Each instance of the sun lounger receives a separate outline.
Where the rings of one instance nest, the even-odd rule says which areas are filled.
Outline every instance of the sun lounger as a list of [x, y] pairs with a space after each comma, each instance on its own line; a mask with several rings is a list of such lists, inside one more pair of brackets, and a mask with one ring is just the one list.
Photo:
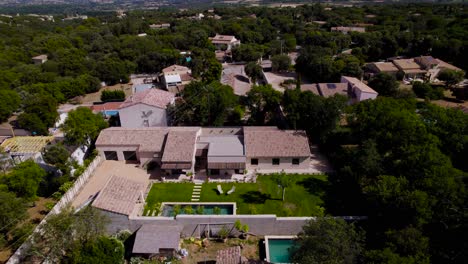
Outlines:
[[217, 185], [217, 189], [219, 193], [219, 194], [223, 194], [223, 191], [221, 185]]
[[233, 193], [233, 191], [234, 193], [236, 188], [234, 185], [227, 193], [228, 195]]

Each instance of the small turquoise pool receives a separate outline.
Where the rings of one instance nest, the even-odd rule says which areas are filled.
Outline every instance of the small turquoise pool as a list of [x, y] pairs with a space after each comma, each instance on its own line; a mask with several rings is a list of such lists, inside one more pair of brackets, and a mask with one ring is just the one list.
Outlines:
[[[178, 204], [178, 214], [199, 214], [201, 210], [203, 215], [217, 215], [215, 214], [224, 215], [233, 215], [235, 210], [235, 205], [233, 204], [192, 204], [194, 203], [189, 204], [185, 204], [181, 203], [183, 204]], [[176, 215], [175, 210], [175, 204], [164, 203], [162, 207], [162, 211], [161, 216], [167, 216], [171, 217]], [[187, 207], [191, 207], [191, 211], [186, 213]]]
[[266, 236], [265, 241], [266, 245], [267, 261], [271, 263], [291, 263], [290, 257], [294, 248], [295, 244], [293, 238], [267, 238]]

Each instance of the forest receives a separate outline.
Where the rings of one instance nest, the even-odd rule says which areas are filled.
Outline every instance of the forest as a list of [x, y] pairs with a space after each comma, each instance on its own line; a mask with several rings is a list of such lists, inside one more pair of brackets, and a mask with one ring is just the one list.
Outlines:
[[[468, 116], [459, 110], [442, 108], [427, 101], [416, 101], [414, 93], [429, 97], [440, 95], [440, 91], [416, 84], [413, 91], [401, 91], [394, 85], [396, 80], [374, 80], [378, 88], [382, 85], [380, 98], [349, 106], [341, 95], [325, 98], [297, 89], [289, 89], [283, 94], [266, 85], [256, 85], [243, 97], [236, 96], [230, 87], [219, 83], [222, 67], [215, 57], [215, 48], [208, 39], [217, 33], [236, 36], [243, 44], [233, 50], [233, 60], [250, 63], [249, 76], [259, 76], [254, 62], [261, 58], [277, 57], [277, 67], [282, 68], [281, 53], [300, 49], [294, 70], [310, 82], [335, 82], [343, 75], [362, 77], [364, 62], [381, 61], [394, 56], [410, 56], [431, 55], [453, 64], [468, 73], [468, 11], [464, 4], [404, 4], [330, 8], [317, 4], [288, 8], [246, 7], [217, 7], [213, 12], [222, 18], [214, 19], [207, 10], [188, 10], [132, 11], [120, 18], [113, 12], [101, 12], [86, 19], [62, 20], [63, 14], [56, 14], [54, 21], [43, 21], [38, 17], [23, 15], [0, 18], [0, 122], [6, 121], [13, 116], [17, 117], [17, 126], [45, 136], [58, 118], [58, 106], [79, 96], [98, 91], [103, 81], [108, 85], [128, 82], [131, 73], [158, 73], [167, 66], [177, 64], [188, 66], [197, 80], [189, 84], [169, 112], [176, 113], [173, 124], [211, 126], [234, 125], [275, 125], [285, 128], [306, 130], [310, 138], [328, 157], [337, 172], [330, 175], [327, 189], [325, 209], [328, 215], [366, 215], [369, 220], [355, 223], [363, 233], [362, 248], [352, 260], [336, 263], [467, 263], [468, 213], [466, 209], [468, 198], [466, 191], [468, 146]], [[59, 190], [59, 186], [75, 177], [64, 168], [67, 158], [55, 160], [65, 155], [63, 149], [52, 149], [48, 160], [62, 170], [66, 178], [53, 180], [39, 167], [27, 163], [8, 173], [0, 172], [0, 227], [0, 245], [16, 249], [32, 226], [15, 228], [16, 219], [25, 219], [26, 208], [39, 196], [46, 197]], [[107, 126], [102, 119], [85, 110], [76, 110], [74, 120], [64, 126], [72, 132], [69, 143], [80, 144], [96, 138], [100, 130]], [[352, 32], [345, 34], [330, 31], [330, 27], [371, 24], [365, 33]], [[47, 62], [36, 66], [30, 58], [42, 54], [49, 56]], [[150, 29], [150, 24], [171, 23], [168, 29]], [[99, 234], [93, 238], [96, 243], [111, 244]], [[190, 18], [202, 11], [207, 17], [201, 21]], [[284, 118], [278, 117], [278, 105], [283, 107]], [[181, 51], [191, 51], [188, 61]], [[351, 48], [351, 54], [340, 53]], [[85, 245], [88, 240], [77, 242]], [[69, 248], [80, 248], [75, 244]]]

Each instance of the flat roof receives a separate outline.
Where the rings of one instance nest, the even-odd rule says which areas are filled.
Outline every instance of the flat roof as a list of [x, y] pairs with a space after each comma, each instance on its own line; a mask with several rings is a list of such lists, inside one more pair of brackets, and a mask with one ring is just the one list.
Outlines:
[[208, 150], [208, 157], [213, 156], [244, 156], [245, 154], [243, 140], [240, 136], [234, 135], [224, 135], [220, 136], [201, 136], [198, 141], [200, 143], [209, 143]]
[[180, 238], [182, 227], [178, 226], [173, 226], [150, 224], [144, 224], [139, 229], [136, 234], [135, 241], [133, 246], [132, 253], [137, 254], [155, 254], [159, 253], [160, 249], [172, 249], [176, 250], [179, 249]]
[[130, 215], [133, 211], [138, 199], [143, 193], [145, 191], [146, 185], [140, 182], [135, 181], [121, 177], [116, 176], [112, 176], [106, 184], [104, 188], [100, 191], [97, 197], [92, 204], [92, 206], [103, 210], [125, 215]]

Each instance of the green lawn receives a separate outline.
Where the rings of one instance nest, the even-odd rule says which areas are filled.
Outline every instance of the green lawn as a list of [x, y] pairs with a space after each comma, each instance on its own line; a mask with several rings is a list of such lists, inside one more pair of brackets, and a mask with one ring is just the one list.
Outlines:
[[146, 203], [144, 213], [144, 215], [150, 214], [160, 202], [187, 202], [191, 201], [191, 197], [194, 185], [193, 183], [154, 183], [151, 188], [146, 199]]
[[[202, 187], [200, 202], [237, 202], [237, 214], [275, 214], [279, 216], [318, 216], [323, 215], [323, 202], [321, 198], [324, 194], [324, 187], [328, 184], [326, 175], [312, 175], [290, 174], [289, 176], [294, 180], [290, 187], [286, 189], [285, 202], [282, 201], [282, 191], [269, 175], [262, 175], [258, 177], [256, 183], [204, 183]], [[155, 183], [152, 187], [147, 199], [147, 204], [146, 209], [152, 209], [157, 203], [164, 202], [190, 202], [193, 189], [193, 184], [183, 183]], [[230, 190], [233, 185], [237, 187], [234, 193], [227, 195], [226, 192]], [[218, 194], [217, 187], [218, 184], [222, 186], [224, 194]]]

